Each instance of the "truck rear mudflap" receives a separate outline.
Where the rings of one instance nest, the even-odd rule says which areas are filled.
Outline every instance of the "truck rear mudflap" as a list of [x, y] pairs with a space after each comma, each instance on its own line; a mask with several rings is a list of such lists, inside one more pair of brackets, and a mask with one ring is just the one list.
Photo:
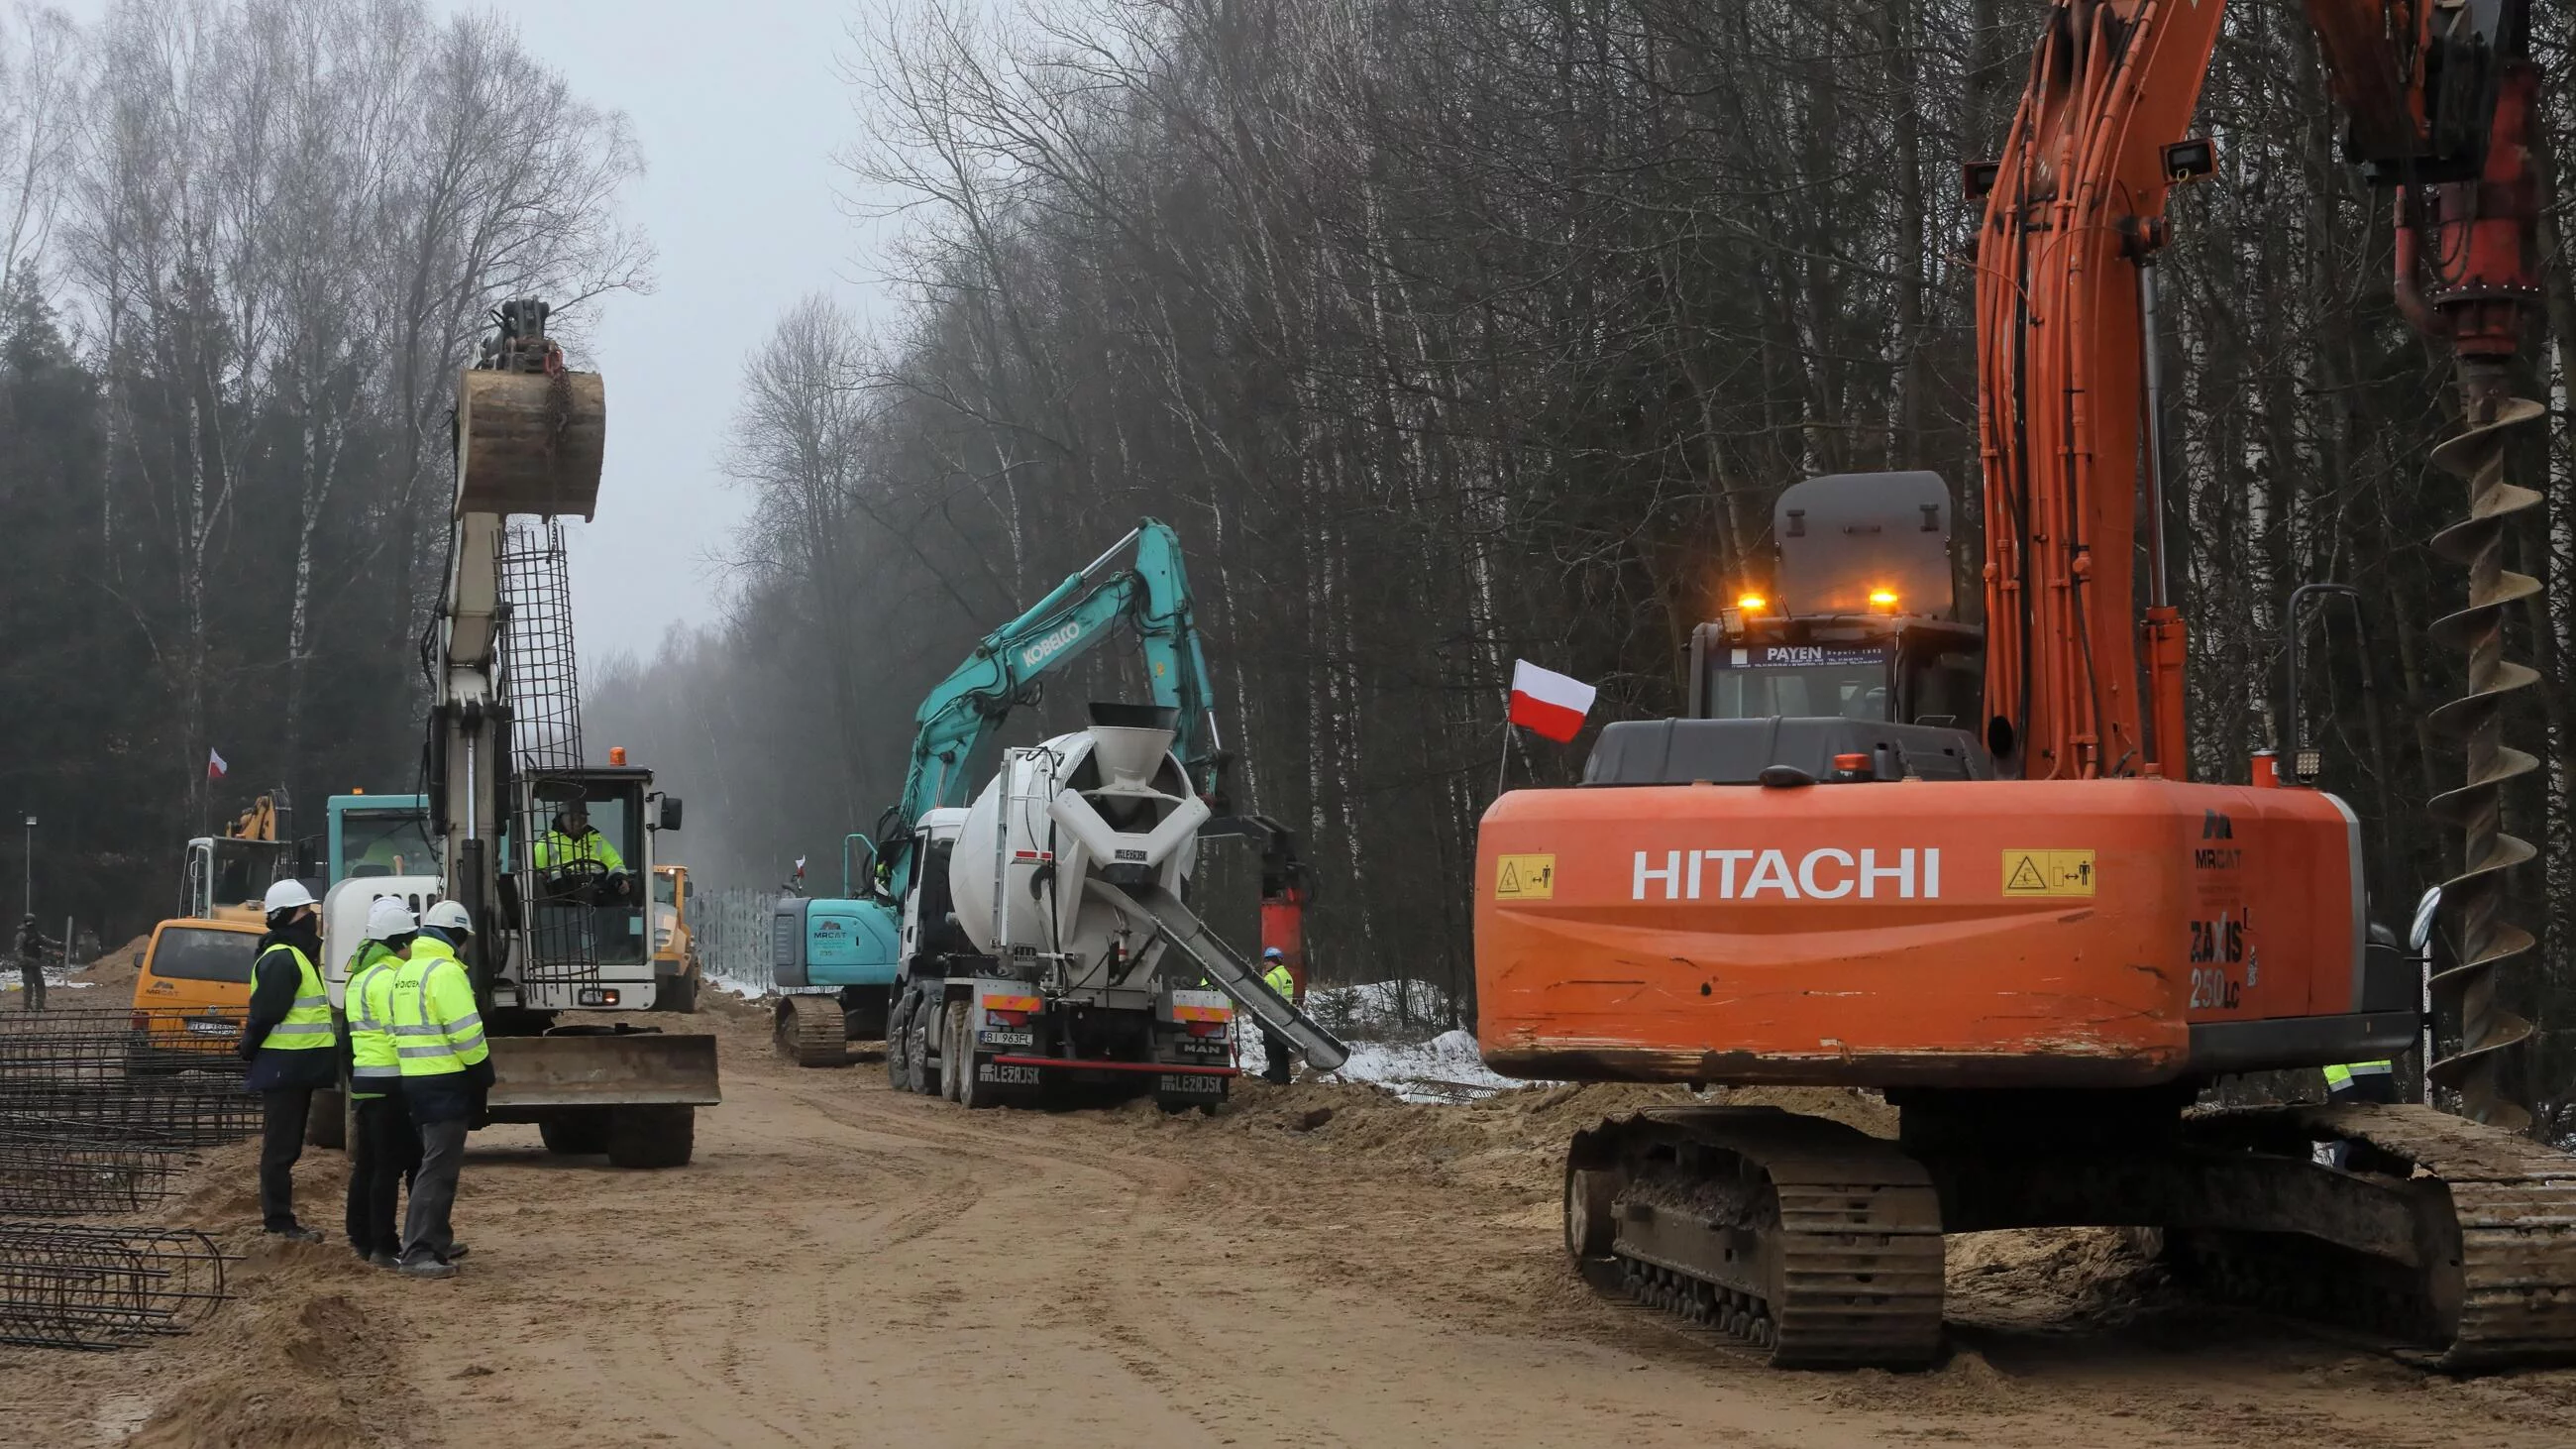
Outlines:
[[496, 1121], [571, 1108], [653, 1105], [710, 1106], [720, 1103], [716, 1042], [712, 1035], [622, 1032], [493, 1038], [490, 1044], [496, 1080], [487, 1103]]

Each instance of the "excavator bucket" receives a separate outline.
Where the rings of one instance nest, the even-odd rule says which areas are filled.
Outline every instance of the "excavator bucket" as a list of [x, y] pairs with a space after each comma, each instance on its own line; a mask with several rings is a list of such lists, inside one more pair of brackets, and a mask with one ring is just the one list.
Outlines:
[[693, 1106], [716, 1105], [720, 1100], [715, 1037], [709, 1035], [630, 1032], [497, 1038], [490, 1042], [496, 1079], [487, 1103], [496, 1119], [551, 1109], [650, 1105]]
[[456, 423], [458, 446], [457, 515], [477, 514], [593, 517], [602, 474], [605, 430], [604, 382], [598, 373], [562, 371], [556, 373], [469, 369], [461, 373], [457, 391]]

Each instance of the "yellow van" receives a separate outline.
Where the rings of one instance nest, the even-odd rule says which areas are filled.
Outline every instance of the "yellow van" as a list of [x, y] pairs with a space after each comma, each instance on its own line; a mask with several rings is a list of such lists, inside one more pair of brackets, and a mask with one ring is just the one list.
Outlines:
[[252, 993], [253, 967], [265, 926], [223, 920], [175, 919], [159, 923], [139, 959], [133, 1001], [131, 1066], [165, 1071], [186, 1069], [192, 1057], [231, 1053], [238, 1041]]

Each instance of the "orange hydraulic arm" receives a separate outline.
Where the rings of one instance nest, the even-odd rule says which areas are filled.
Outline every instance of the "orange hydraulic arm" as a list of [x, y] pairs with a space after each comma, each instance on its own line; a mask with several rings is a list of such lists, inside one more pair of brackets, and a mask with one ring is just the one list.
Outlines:
[[[2004, 766], [2032, 779], [2186, 773], [2182, 621], [2167, 595], [2159, 448], [2154, 442], [2153, 275], [2169, 187], [2212, 170], [2212, 147], [2187, 133], [2227, 6], [2219, 0], [2065, 0], [2053, 9], [2000, 162], [1970, 169], [1970, 187], [1990, 186], [1977, 244], [1981, 446], [1987, 514], [1987, 740]], [[2456, 343], [2471, 420], [2493, 416], [2525, 310], [2534, 300], [2531, 187], [2522, 136], [2534, 84], [2523, 41], [2522, 0], [2427, 4], [2422, 0], [2308, 0], [2308, 12], [2351, 122], [2350, 152], [2400, 193], [2399, 296], [2419, 325]], [[2140, 493], [2151, 523], [2145, 606], [2132, 596]]]

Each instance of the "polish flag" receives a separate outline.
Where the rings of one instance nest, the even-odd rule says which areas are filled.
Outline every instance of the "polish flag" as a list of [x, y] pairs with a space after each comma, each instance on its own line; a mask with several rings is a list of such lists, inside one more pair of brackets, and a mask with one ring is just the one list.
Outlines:
[[228, 774], [228, 764], [220, 754], [210, 748], [206, 777], [210, 780], [222, 778]]
[[1574, 740], [1597, 694], [1594, 686], [1516, 659], [1508, 720], [1562, 744]]

